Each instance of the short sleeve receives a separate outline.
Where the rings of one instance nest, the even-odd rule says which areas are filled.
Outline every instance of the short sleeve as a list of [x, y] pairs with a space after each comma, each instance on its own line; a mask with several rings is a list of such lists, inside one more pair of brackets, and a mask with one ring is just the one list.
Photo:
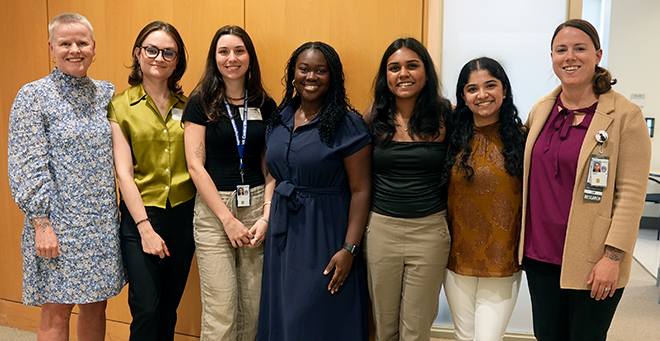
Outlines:
[[8, 171], [10, 186], [13, 198], [19, 207], [25, 214], [28, 219], [39, 217], [45, 217], [49, 215], [51, 193], [54, 189], [53, 179], [49, 167], [49, 144], [46, 131], [48, 124], [43, 113], [43, 105], [39, 102], [46, 96], [38, 91], [38, 85], [32, 83], [24, 86], [17, 95], [11, 109], [8, 136]]
[[114, 107], [113, 101], [111, 101], [108, 106], [108, 111], [107, 116], [110, 121], [117, 122], [117, 123], [119, 122], [118, 120], [116, 111]]
[[182, 120], [185, 122], [190, 122], [201, 125], [206, 126], [208, 125], [208, 117], [204, 110], [202, 106], [201, 99], [199, 95], [194, 94], [189, 98], [186, 106], [184, 112]]
[[335, 145], [339, 145], [342, 158], [345, 158], [352, 155], [371, 143], [372, 141], [370, 133], [366, 124], [363, 120], [361, 116], [353, 112], [349, 112], [341, 126], [335, 139]]
[[275, 101], [272, 98], [268, 97], [260, 109], [262, 116], [263, 121], [268, 122], [269, 122], [272, 116], [275, 115], [277, 108]]

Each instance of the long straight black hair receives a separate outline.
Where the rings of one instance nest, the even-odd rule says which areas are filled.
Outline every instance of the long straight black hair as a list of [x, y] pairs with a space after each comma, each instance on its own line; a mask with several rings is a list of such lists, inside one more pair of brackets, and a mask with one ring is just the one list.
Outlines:
[[376, 146], [380, 146], [389, 142], [394, 134], [396, 128], [395, 117], [397, 109], [395, 96], [390, 90], [387, 83], [387, 62], [391, 55], [400, 49], [405, 47], [418, 54], [424, 65], [427, 79], [417, 99], [414, 110], [409, 123], [410, 127], [409, 134], [418, 136], [425, 140], [432, 140], [438, 137], [444, 124], [444, 116], [451, 114], [451, 103], [445, 98], [441, 96], [441, 88], [433, 61], [423, 44], [414, 38], [399, 38], [389, 45], [382, 57], [377, 76], [374, 81], [374, 101], [367, 121]]

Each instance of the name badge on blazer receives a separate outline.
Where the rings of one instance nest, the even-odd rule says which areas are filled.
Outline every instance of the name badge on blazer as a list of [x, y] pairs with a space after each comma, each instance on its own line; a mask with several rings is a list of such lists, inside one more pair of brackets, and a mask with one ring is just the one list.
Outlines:
[[589, 201], [600, 202], [602, 198], [603, 188], [607, 187], [609, 167], [609, 158], [605, 156], [591, 155], [588, 176], [584, 193], [584, 199]]

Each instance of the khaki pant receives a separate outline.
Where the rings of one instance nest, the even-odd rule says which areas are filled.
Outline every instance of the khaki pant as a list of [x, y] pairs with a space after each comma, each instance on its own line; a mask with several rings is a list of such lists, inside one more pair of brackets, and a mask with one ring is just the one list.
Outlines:
[[[200, 277], [202, 310], [202, 321], [201, 340], [256, 340], [263, 264], [263, 246], [252, 248], [245, 247], [233, 248], [218, 217], [214, 214], [198, 193], [195, 200], [194, 219], [194, 236]], [[219, 191], [222, 199], [234, 216], [249, 229], [263, 215], [264, 185], [252, 189], [251, 206], [236, 208], [236, 191]]]
[[442, 211], [422, 218], [394, 218], [371, 212], [363, 244], [364, 254], [367, 266], [369, 288], [372, 304], [377, 341], [403, 340], [408, 341], [421, 340], [430, 341], [430, 329], [438, 313], [438, 301], [448, 259], [451, 241], [446, 218], [446, 211]]

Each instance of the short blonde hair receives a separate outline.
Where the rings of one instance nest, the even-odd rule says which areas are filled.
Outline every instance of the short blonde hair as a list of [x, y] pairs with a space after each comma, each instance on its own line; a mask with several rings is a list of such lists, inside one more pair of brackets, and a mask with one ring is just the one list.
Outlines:
[[48, 26], [49, 36], [48, 41], [52, 43], [53, 33], [56, 27], [62, 24], [80, 23], [88, 28], [93, 40], [94, 36], [93, 28], [91, 24], [87, 18], [80, 14], [74, 13], [68, 12], [70, 13], [63, 13], [58, 15], [50, 22]]

